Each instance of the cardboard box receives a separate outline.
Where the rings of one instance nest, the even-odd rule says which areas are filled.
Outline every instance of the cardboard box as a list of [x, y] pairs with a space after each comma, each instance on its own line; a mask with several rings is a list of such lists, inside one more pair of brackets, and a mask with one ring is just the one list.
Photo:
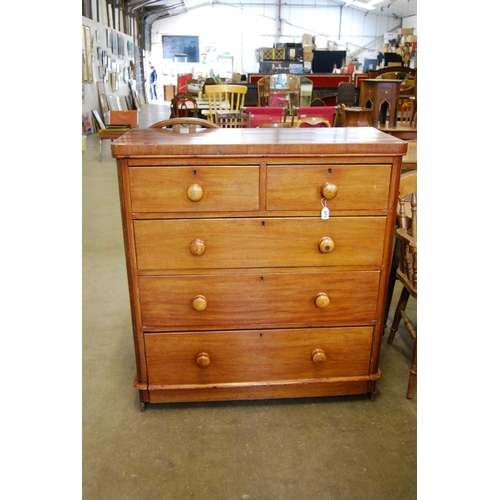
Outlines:
[[304, 50], [303, 59], [305, 61], [312, 61], [313, 59], [313, 55], [312, 51], [310, 52], [305, 52]]
[[305, 46], [312, 46], [314, 43], [314, 38], [312, 35], [308, 34], [303, 34], [302, 37], [302, 45]]
[[414, 29], [415, 28], [399, 28], [398, 30], [398, 34], [401, 35], [413, 35]]
[[175, 94], [175, 86], [173, 85], [165, 85], [163, 86], [164, 92], [164, 100], [167, 101], [171, 101], [173, 98]]
[[315, 46], [311, 45], [309, 46], [303, 46], [303, 52], [306, 53], [306, 52], [308, 53], [312, 53]]

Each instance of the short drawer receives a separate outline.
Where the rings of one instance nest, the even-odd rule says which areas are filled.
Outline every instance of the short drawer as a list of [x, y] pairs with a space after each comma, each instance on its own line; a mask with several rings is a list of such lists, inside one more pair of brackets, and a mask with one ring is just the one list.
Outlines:
[[128, 169], [132, 212], [171, 212], [244, 211], [257, 210], [259, 206], [259, 166], [231, 166], [211, 167], [198, 166], [194, 167], [132, 167]]
[[271, 330], [180, 333], [145, 334], [145, 346], [149, 386], [171, 385], [198, 385], [224, 383], [245, 383], [316, 379], [334, 377], [362, 376], [368, 375], [373, 332], [373, 327]]
[[135, 220], [134, 225], [136, 244], [137, 265], [139, 270], [156, 270], [238, 268], [325, 266], [377, 266], [382, 264], [383, 247], [386, 217], [333, 217], [323, 221], [319, 216], [305, 218], [219, 219]]
[[152, 276], [142, 276], [138, 278], [143, 328], [152, 330], [208, 329], [247, 328], [303, 326], [332, 326], [375, 323], [376, 317], [380, 272], [376, 271], [340, 272], [284, 273]]
[[391, 165], [381, 165], [344, 165], [330, 166], [326, 165], [314, 166], [316, 165], [298, 167], [290, 166], [269, 166], [267, 172], [267, 195], [266, 206], [267, 210], [310, 210], [320, 212], [325, 192], [329, 195], [334, 194], [333, 198], [327, 199], [326, 204], [330, 211], [341, 211], [345, 210], [365, 212], [387, 210], [391, 171]]

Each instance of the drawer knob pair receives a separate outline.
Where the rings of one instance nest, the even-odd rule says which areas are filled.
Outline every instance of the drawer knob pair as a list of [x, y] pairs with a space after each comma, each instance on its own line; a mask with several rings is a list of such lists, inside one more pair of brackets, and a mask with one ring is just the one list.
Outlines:
[[[208, 307], [208, 302], [205, 296], [201, 295], [197, 295], [192, 302], [192, 307], [197, 311], [203, 311]], [[319, 308], [326, 308], [330, 304], [330, 300], [326, 293], [321, 292], [316, 295], [315, 300], [315, 305]]]
[[193, 184], [188, 188], [187, 193], [188, 198], [192, 201], [198, 201], [202, 199], [204, 194], [203, 189], [199, 184]]
[[205, 368], [209, 366], [211, 362], [211, 359], [209, 354], [205, 352], [202, 352], [197, 355], [196, 360], [196, 364], [201, 368]]
[[[211, 359], [209, 354], [205, 352], [202, 352], [197, 355], [196, 359], [196, 363], [200, 368], [204, 368], [208, 367], [211, 363]], [[323, 364], [326, 360], [326, 356], [325, 352], [321, 349], [317, 349], [312, 352], [311, 358], [314, 364]]]
[[321, 193], [324, 198], [328, 200], [330, 200], [336, 197], [338, 192], [338, 187], [335, 185], [327, 182], [325, 183], [324, 183], [321, 189]]

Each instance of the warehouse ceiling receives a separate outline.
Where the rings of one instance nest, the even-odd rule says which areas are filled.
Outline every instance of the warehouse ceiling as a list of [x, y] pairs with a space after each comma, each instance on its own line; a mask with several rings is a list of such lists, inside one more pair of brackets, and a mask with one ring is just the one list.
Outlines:
[[[270, 5], [277, 4], [279, 0], [126, 0], [127, 10], [137, 12], [142, 18], [151, 17], [158, 19], [169, 16], [173, 16], [185, 13], [190, 10], [198, 8], [205, 5], [218, 4], [229, 5], [233, 6], [258, 5], [266, 4]], [[351, 8], [364, 12], [368, 15], [373, 14], [400, 19], [407, 17], [413, 16], [417, 14], [417, 0], [382, 0], [374, 5], [372, 10], [367, 10], [360, 5], [374, 4], [374, 0], [355, 0], [352, 2], [349, 0], [313, 0], [281, 0], [282, 5], [306, 6], [326, 4], [338, 5], [340, 7], [348, 5]]]

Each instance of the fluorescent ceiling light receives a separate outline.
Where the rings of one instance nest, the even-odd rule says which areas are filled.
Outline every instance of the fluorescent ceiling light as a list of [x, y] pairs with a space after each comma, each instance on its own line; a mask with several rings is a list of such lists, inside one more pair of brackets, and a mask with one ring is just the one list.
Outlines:
[[351, 6], [360, 8], [368, 10], [373, 10], [375, 9], [374, 5], [375, 5], [383, 1], [383, 0], [347, 0], [344, 6]]

